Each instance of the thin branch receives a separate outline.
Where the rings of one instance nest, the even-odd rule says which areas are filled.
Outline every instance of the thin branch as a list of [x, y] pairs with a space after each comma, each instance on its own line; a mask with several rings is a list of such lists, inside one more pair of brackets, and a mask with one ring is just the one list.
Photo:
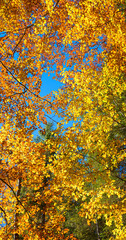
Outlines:
[[[22, 40], [26, 33], [26, 31], [27, 29], [32, 27], [32, 25], [33, 27], [35, 23], [34, 23], [30, 25], [25, 27], [25, 30], [19, 41], [15, 47], [13, 51], [13, 55], [15, 53], [16, 49]], [[58, 0], [54, 6], [53, 10], [56, 8], [59, 2], [59, 0]], [[43, 17], [45, 17], [48, 13], [48, 12], [44, 14]]]
[[54, 9], [53, 10], [56, 8], [60, 0], [57, 0], [57, 1], [54, 6]]
[[[34, 26], [35, 26], [36, 22], [35, 20], [35, 22], [25, 27], [21, 28], [19, 28], [16, 32], [10, 31], [12, 30], [8, 31], [5, 31], [1, 33], [0, 34], [6, 34], [13, 33], [17, 33], [18, 31], [25, 30]], [[57, 6], [60, 0], [56, 0], [58, 1], [54, 4], [54, 5], [53, 9], [54, 11]], [[49, 14], [48, 10], [44, 15], [39, 18], [41, 19], [43, 17], [47, 16]]]
[[126, 182], [126, 180], [116, 175], [117, 176], [114, 176], [122, 181]]
[[53, 121], [58, 124], [58, 122], [46, 114], [44, 114], [44, 115]]
[[21, 42], [26, 33], [26, 29], [28, 28], [25, 28], [25, 30], [19, 41], [16, 45], [13, 50], [13, 55], [15, 53], [16, 49]]
[[5, 100], [12, 97], [16, 95], [21, 95], [25, 93], [25, 91], [21, 92], [19, 92], [13, 93], [13, 94], [9, 96], [4, 98]]
[[0, 178], [1, 181], [10, 188], [14, 195], [18, 203], [19, 201], [20, 204], [26, 212], [27, 212], [27, 211], [20, 200], [18, 198], [14, 190], [13, 191], [13, 187], [4, 180], [5, 179]]
[[[3, 99], [5, 99], [5, 100], [19, 94], [20, 95], [24, 94], [26, 92], [24, 91], [25, 92], [15, 93], [13, 94]], [[58, 124], [58, 122], [51, 117], [45, 113], [44, 114], [45, 116], [54, 122]], [[29, 98], [25, 96], [26, 99], [31, 99]], [[54, 116], [55, 116], [55, 115], [54, 114]]]
[[8, 72], [9, 72], [14, 79], [26, 90], [36, 97], [41, 99], [42, 100], [43, 100], [49, 103], [51, 106], [52, 108], [52, 103], [46, 99], [42, 97], [41, 97], [37, 94], [33, 93], [31, 90], [30, 91], [28, 87], [18, 80], [10, 70], [6, 67], [4, 63], [0, 60], [0, 61], [2, 65], [7, 71]]
[[[126, 116], [119, 110], [118, 112], [125, 118], [126, 118]], [[118, 107], [119, 106], [118, 103], [117, 104], [113, 98], [113, 100], [114, 104]]]
[[33, 220], [29, 214], [29, 213], [26, 209], [22, 203], [19, 199], [12, 186], [6, 182], [6, 181], [1, 178], [0, 179], [1, 181], [10, 188], [14, 195], [17, 201], [22, 207], [24, 210], [28, 215], [30, 220], [34, 221], [34, 223], [37, 224], [35, 221], [36, 220]]
[[6, 226], [6, 234], [7, 232], [7, 223], [8, 225], [6, 214], [5, 210], [1, 207], [0, 208], [2, 212], [3, 212], [5, 216]]

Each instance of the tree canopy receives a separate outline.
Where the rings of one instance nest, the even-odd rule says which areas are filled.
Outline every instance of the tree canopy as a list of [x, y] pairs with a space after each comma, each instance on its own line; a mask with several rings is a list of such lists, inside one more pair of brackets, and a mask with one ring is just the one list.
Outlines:
[[[126, 43], [126, 0], [119, 0], [73, 0], [26, 0], [14, 0], [10, 1], [2, 0], [0, 4], [0, 102], [1, 106], [0, 117], [1, 124], [0, 135], [0, 192], [1, 204], [0, 208], [1, 214], [0, 222], [1, 226], [0, 235], [2, 240], [21, 239], [25, 240], [50, 239], [76, 239], [82, 236], [70, 229], [71, 217], [71, 206], [78, 206], [75, 212], [76, 219], [84, 219], [90, 227], [96, 225], [97, 240], [105, 239], [103, 235], [108, 227], [111, 233], [109, 239], [123, 240], [125, 236], [125, 191], [126, 187], [125, 172], [126, 142]], [[41, 98], [42, 76], [44, 72], [55, 73], [55, 79], [64, 83], [63, 87], [54, 93]], [[52, 112], [63, 119], [57, 123], [55, 130], [51, 130], [42, 127], [51, 117]], [[34, 142], [33, 134], [38, 128], [45, 137], [40, 141]], [[104, 230], [101, 234], [98, 224], [101, 220]]]

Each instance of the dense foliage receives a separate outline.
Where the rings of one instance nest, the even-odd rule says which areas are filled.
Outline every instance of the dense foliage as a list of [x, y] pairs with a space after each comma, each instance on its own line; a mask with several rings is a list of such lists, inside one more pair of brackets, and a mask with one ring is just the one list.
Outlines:
[[[2, 240], [20, 239], [25, 240], [51, 239], [55, 240], [64, 239], [121, 240], [125, 239], [126, 230], [125, 225], [126, 221], [125, 196], [126, 183], [125, 175], [126, 139], [126, 27], [126, 0], [54, 0], [14, 0], [10, 1], [2, 0], [0, 4], [0, 105], [1, 109], [0, 114], [1, 127], [0, 132], [0, 207], [1, 215], [0, 222], [1, 226], [0, 235]], [[57, 80], [63, 82], [63, 87], [59, 91], [41, 98], [42, 76], [43, 72], [54, 73]], [[44, 129], [42, 123], [46, 124], [51, 113], [58, 115], [62, 119], [53, 131], [48, 123]], [[33, 134], [36, 129], [40, 129], [40, 138], [34, 141]]]

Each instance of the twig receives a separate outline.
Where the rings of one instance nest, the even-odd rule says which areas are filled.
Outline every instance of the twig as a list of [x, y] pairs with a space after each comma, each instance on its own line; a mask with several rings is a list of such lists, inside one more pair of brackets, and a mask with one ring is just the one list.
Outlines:
[[3, 212], [5, 216], [6, 226], [6, 234], [7, 232], [7, 226], [8, 222], [7, 224], [7, 219], [5, 210], [1, 207], [0, 208], [2, 212]]
[[114, 176], [122, 181], [126, 182], [126, 180], [116, 175], [117, 176]]
[[[33, 23], [25, 27], [21, 28], [19, 28], [16, 32], [10, 31], [12, 30], [8, 31], [5, 31], [1, 33], [0, 34], [6, 34], [13, 33], [17, 33], [18, 31], [25, 30], [34, 26], [36, 22]], [[53, 9], [54, 11], [57, 6], [60, 0], [57, 0], [57, 1], [54, 6]], [[48, 10], [44, 15], [39, 18], [41, 19], [43, 17], [47, 16], [49, 14]]]
[[44, 115], [56, 123], [58, 123], [58, 122], [46, 114], [44, 114]]
[[31, 217], [26, 209], [22, 203], [19, 199], [12, 186], [6, 182], [6, 181], [1, 178], [0, 179], [1, 181], [10, 188], [14, 195], [17, 201], [22, 207], [24, 210], [28, 215], [30, 220], [31, 220], [35, 222], [33, 223], [38, 224], [34, 221], [36, 220], [32, 220]]
[[28, 28], [25, 28], [25, 30], [19, 41], [16, 45], [13, 50], [13, 55], [15, 53], [16, 49], [21, 42], [26, 33], [26, 29]]
[[36, 97], [41, 99], [42, 100], [47, 101], [51, 106], [52, 108], [52, 103], [46, 99], [42, 97], [41, 97], [37, 94], [33, 93], [31, 90], [30, 91], [28, 87], [25, 86], [27, 85], [25, 85], [17, 79], [11, 71], [6, 67], [4, 63], [0, 60], [0, 61], [3, 66], [7, 71], [8, 72], [9, 72], [14, 79], [25, 89], [29, 92]]
[[54, 10], [56, 8], [60, 0], [57, 0], [57, 1], [54, 6]]

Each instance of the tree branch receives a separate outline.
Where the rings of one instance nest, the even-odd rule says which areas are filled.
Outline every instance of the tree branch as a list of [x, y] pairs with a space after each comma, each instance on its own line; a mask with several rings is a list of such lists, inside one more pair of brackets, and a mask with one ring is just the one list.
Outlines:
[[[9, 187], [13, 193], [17, 201], [22, 207], [24, 209], [25, 213], [27, 213], [29, 217], [29, 221], [30, 219], [33, 223], [33, 220], [35, 224], [38, 224], [35, 222], [36, 221], [32, 219], [29, 213], [26, 209], [22, 203], [19, 199], [17, 194], [15, 192], [12, 186], [6, 182], [6, 181], [1, 178], [0, 177], [0, 181], [2, 181], [5, 185]], [[19, 184], [20, 186], [18, 187], [21, 187], [21, 181]]]
[[5, 216], [6, 226], [6, 234], [7, 232], [7, 226], [8, 222], [7, 224], [7, 219], [5, 210], [1, 207], [0, 208], [2, 212], [3, 212]]
[[4, 63], [0, 60], [0, 61], [2, 65], [7, 71], [7, 72], [11, 73], [10, 74], [14, 79], [15, 81], [16, 79], [16, 83], [17, 82], [25, 89], [33, 95], [38, 98], [40, 98], [40, 99], [45, 101], [49, 103], [51, 106], [52, 108], [52, 103], [46, 99], [42, 97], [41, 97], [37, 94], [36, 94], [30, 90], [29, 89], [28, 87], [18, 80], [10, 70], [6, 67]]
[[13, 55], [15, 53], [16, 49], [22, 40], [26, 33], [26, 29], [28, 28], [25, 28], [25, 30], [19, 41], [16, 45], [13, 50]]

